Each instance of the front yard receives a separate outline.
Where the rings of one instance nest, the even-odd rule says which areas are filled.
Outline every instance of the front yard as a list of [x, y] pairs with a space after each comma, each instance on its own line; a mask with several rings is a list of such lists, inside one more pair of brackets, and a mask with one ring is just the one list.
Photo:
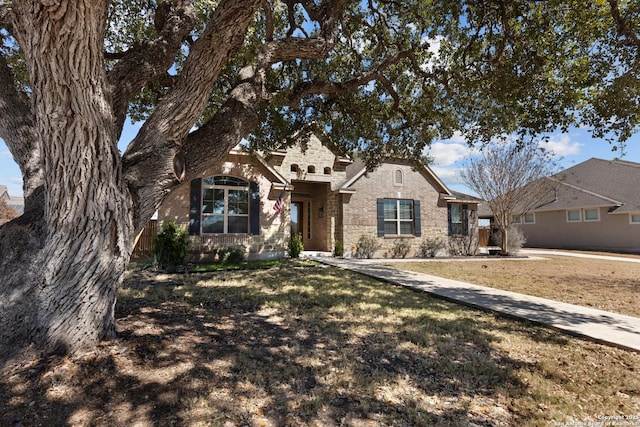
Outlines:
[[[46, 425], [95, 426], [400, 426], [547, 426], [559, 423], [596, 421], [607, 416], [633, 417], [640, 414], [640, 355], [569, 337], [550, 330], [444, 302], [416, 292], [329, 267], [288, 263], [262, 270], [170, 275], [134, 271], [121, 291], [117, 311], [121, 331], [119, 340], [104, 343], [98, 350], [73, 358], [49, 358], [13, 367], [8, 374], [0, 378], [0, 424], [31, 426]], [[498, 270], [498, 263], [487, 268]]]
[[[453, 261], [405, 262], [389, 264], [395, 268], [404, 269], [511, 291], [633, 316], [640, 317], [640, 263], [560, 256], [545, 256], [543, 260], [523, 260], [477, 261], [457, 262]], [[628, 254], [629, 259], [635, 257]]]

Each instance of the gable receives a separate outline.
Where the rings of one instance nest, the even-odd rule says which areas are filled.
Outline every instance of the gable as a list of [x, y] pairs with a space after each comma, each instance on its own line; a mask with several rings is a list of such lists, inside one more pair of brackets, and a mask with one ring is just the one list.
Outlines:
[[[385, 159], [377, 168], [372, 171], [367, 171], [363, 162], [357, 161], [352, 165], [347, 168], [347, 179], [339, 185], [339, 189], [356, 189], [358, 181], [371, 177], [374, 177], [376, 184], [381, 186], [376, 188], [399, 187], [403, 187], [409, 185], [416, 185], [421, 186], [423, 182], [428, 184], [432, 189], [448, 198], [456, 199], [456, 197], [435, 174], [428, 166], [424, 165], [416, 169], [411, 162], [398, 159]], [[403, 178], [402, 185], [397, 178], [400, 174]]]
[[554, 177], [564, 185], [577, 191], [566, 191], [572, 196], [576, 198], [574, 203], [569, 199], [565, 203], [578, 204], [582, 206], [588, 206], [599, 198], [601, 202], [595, 205], [611, 206], [621, 205], [623, 210], [627, 210], [631, 204], [637, 205], [640, 198], [640, 163], [617, 160], [605, 160], [593, 158], [558, 173]]

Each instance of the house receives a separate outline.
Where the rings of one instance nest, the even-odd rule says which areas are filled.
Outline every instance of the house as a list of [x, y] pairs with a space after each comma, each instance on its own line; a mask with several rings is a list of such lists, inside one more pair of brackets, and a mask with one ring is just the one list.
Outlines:
[[8, 192], [8, 188], [4, 185], [0, 185], [0, 201], [4, 202], [7, 206], [15, 210], [18, 214], [22, 214], [24, 211], [24, 198], [22, 197], [10, 196]]
[[192, 251], [204, 259], [218, 247], [245, 247], [249, 259], [279, 258], [285, 256], [290, 236], [300, 233], [306, 251], [332, 252], [337, 242], [341, 242], [346, 256], [351, 256], [361, 235], [376, 236], [382, 246], [376, 253], [377, 257], [389, 256], [390, 249], [400, 240], [407, 240], [415, 251], [422, 238], [473, 234], [478, 200], [452, 191], [425, 165], [416, 167], [408, 161], [388, 158], [376, 169], [368, 172], [363, 162], [341, 155], [331, 148], [331, 144], [313, 135], [305, 144], [262, 156], [236, 149], [229, 153], [224, 162], [208, 170], [203, 176], [181, 186], [170, 194], [158, 211], [159, 221], [172, 219], [189, 230]]
[[598, 250], [640, 253], [640, 163], [618, 160], [605, 160], [593, 158], [565, 170], [549, 178], [554, 181], [555, 189], [542, 204], [531, 212], [521, 213], [514, 217], [514, 222], [519, 224], [527, 240], [526, 246], [535, 247]]

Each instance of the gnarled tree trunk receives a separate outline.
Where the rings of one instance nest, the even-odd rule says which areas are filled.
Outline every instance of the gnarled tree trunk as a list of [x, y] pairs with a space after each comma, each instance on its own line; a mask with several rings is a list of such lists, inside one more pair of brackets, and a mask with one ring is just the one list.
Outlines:
[[0, 359], [9, 358], [30, 342], [43, 351], [71, 350], [94, 344], [114, 330], [114, 309], [117, 286], [121, 283], [130, 255], [133, 238], [132, 201], [124, 181], [114, 128], [115, 122], [109, 104], [102, 51], [103, 47], [106, 2], [62, 2], [47, 6], [34, 2], [15, 3], [20, 28], [30, 31], [17, 31], [21, 46], [25, 48], [32, 84], [32, 105], [36, 136], [34, 144], [41, 154], [43, 173], [39, 197], [28, 195], [27, 211], [30, 221], [22, 218], [2, 228], [2, 277], [0, 311]]

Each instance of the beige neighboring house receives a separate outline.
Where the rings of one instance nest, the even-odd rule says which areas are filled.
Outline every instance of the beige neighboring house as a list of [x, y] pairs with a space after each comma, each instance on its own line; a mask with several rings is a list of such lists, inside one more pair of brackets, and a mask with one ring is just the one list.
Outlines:
[[22, 197], [10, 196], [8, 192], [8, 188], [4, 185], [0, 185], [0, 201], [4, 201], [6, 205], [14, 209], [17, 213], [21, 215], [24, 211], [24, 198]]
[[[363, 163], [332, 151], [330, 144], [312, 135], [303, 148], [297, 146], [284, 151], [273, 152], [265, 156], [249, 154], [239, 149], [232, 151], [223, 163], [207, 171], [202, 177], [186, 183], [171, 193], [158, 212], [159, 221], [172, 219], [189, 230], [192, 252], [205, 259], [214, 249], [235, 246], [245, 246], [249, 259], [279, 258], [286, 255], [288, 242], [293, 233], [300, 233], [306, 251], [333, 252], [337, 241], [343, 244], [345, 257], [351, 255], [361, 235], [375, 236], [382, 246], [375, 256], [384, 258], [399, 239], [407, 239], [415, 251], [423, 237], [440, 237], [446, 240], [448, 234], [474, 233], [478, 199], [450, 191], [428, 166], [413, 167], [408, 161], [388, 159], [373, 171], [367, 172]], [[281, 211], [275, 208], [281, 196], [283, 200]]]
[[640, 253], [640, 163], [618, 160], [605, 160], [593, 158], [556, 174], [551, 178], [556, 184], [554, 194], [550, 194], [547, 202], [532, 211], [514, 217], [514, 222], [519, 224], [527, 240], [526, 247], [533, 247], [615, 251]]

